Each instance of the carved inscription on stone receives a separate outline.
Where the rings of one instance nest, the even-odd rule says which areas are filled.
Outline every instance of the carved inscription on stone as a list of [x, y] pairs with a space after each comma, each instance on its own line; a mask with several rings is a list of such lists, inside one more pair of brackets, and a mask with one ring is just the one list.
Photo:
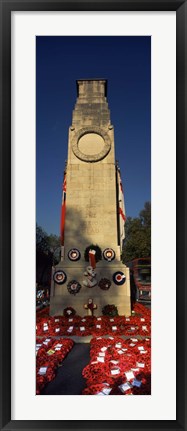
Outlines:
[[98, 216], [96, 216], [96, 211], [95, 213], [94, 209], [86, 208], [85, 211], [85, 217], [88, 218], [94, 219]]
[[87, 221], [89, 220], [85, 221], [85, 229], [86, 233], [93, 234], [95, 234], [100, 233], [101, 227], [97, 221], [93, 222], [94, 221]]

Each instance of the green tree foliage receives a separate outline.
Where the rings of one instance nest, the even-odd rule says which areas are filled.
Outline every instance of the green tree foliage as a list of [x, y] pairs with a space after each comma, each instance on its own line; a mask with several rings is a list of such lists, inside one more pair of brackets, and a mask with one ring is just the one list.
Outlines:
[[56, 235], [51, 234], [49, 235], [44, 231], [42, 227], [36, 225], [36, 250], [39, 254], [43, 254], [47, 256], [53, 256], [54, 263], [58, 263], [59, 259], [60, 245], [60, 239], [61, 238]]
[[36, 225], [36, 251], [39, 253], [43, 253], [47, 255], [49, 253], [49, 249], [48, 238], [47, 234], [40, 226]]
[[49, 235], [44, 231], [42, 227], [36, 225], [36, 276], [38, 284], [44, 284], [48, 281], [49, 282], [52, 265], [56, 265], [60, 259], [60, 237], [53, 234]]
[[60, 237], [59, 237], [56, 235], [50, 234], [47, 239], [49, 248], [51, 253], [53, 254], [53, 258], [54, 264], [57, 264], [60, 260], [60, 250], [61, 252], [60, 245]]
[[122, 262], [126, 263], [136, 258], [147, 257], [151, 256], [151, 202], [145, 202], [143, 210], [142, 209], [139, 214], [139, 217], [135, 218], [128, 217], [126, 221], [125, 228], [126, 237], [125, 237], [123, 249], [122, 254]]

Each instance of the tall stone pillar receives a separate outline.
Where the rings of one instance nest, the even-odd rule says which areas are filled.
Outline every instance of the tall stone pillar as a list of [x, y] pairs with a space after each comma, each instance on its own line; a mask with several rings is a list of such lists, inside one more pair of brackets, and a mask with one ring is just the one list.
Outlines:
[[[68, 306], [72, 306], [78, 314], [85, 315], [84, 305], [90, 297], [98, 307], [93, 314], [98, 315], [102, 314], [102, 306], [109, 304], [116, 304], [119, 314], [131, 315], [130, 302], [130, 293], [129, 270], [120, 260], [121, 251], [119, 202], [118, 179], [119, 171], [116, 167], [114, 141], [114, 131], [110, 118], [110, 113], [107, 101], [107, 80], [77, 80], [77, 98], [72, 117], [72, 124], [69, 129], [68, 150], [68, 156], [66, 170], [66, 206], [63, 253], [61, 262], [53, 270], [54, 274], [52, 282], [50, 309], [51, 314], [62, 314], [64, 309]], [[90, 262], [85, 262], [85, 249], [91, 245], [97, 245], [100, 249], [102, 258], [97, 262], [95, 270], [96, 276], [90, 279], [94, 281], [94, 287], [88, 287], [89, 275], [86, 269]], [[68, 287], [72, 281], [78, 282], [81, 287], [78, 293], [74, 294], [69, 293]], [[103, 279], [108, 279], [110, 287], [107, 291], [101, 288]]]

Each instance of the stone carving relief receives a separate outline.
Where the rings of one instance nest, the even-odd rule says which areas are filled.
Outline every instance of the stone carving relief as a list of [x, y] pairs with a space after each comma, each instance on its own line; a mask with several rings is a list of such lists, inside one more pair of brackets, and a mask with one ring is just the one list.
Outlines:
[[[103, 131], [104, 130], [97, 126], [92, 126], [90, 127], [85, 127], [76, 132], [74, 132], [74, 135], [72, 139], [72, 148], [74, 155], [80, 159], [80, 160], [88, 162], [96, 162], [102, 160], [108, 154], [111, 149], [111, 141], [109, 136], [107, 132]], [[80, 138], [89, 133], [93, 134], [94, 133], [101, 136], [103, 138], [104, 142], [104, 147], [102, 151], [101, 151], [97, 154], [92, 154], [88, 155], [81, 152], [78, 146], [79, 140]]]

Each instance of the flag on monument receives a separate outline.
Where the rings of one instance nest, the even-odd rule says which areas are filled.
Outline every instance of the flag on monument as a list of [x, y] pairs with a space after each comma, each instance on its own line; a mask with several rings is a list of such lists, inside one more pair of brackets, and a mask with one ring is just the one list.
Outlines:
[[61, 245], [64, 245], [64, 237], [65, 221], [66, 203], [66, 171], [64, 174], [63, 188], [62, 197], [61, 218], [60, 233], [61, 239]]
[[119, 223], [120, 242], [121, 249], [123, 240], [125, 237], [125, 223], [126, 219], [125, 210], [124, 196], [122, 182], [121, 177], [120, 170], [117, 166], [117, 174], [118, 192], [118, 205]]
[[96, 260], [95, 256], [96, 252], [95, 250], [89, 250], [89, 259], [90, 267], [91, 265], [94, 270], [96, 266]]

